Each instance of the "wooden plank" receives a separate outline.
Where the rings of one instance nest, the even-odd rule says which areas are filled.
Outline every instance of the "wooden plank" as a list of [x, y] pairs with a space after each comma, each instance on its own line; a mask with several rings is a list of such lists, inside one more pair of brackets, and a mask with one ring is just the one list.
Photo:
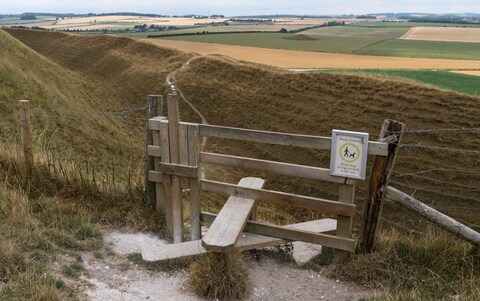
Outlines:
[[[245, 198], [234, 196], [230, 196], [206, 234], [205, 235], [202, 240], [202, 244], [208, 251], [225, 252], [233, 250], [234, 246], [243, 230], [255, 203], [255, 199]], [[238, 185], [241, 186], [256, 188], [262, 188], [266, 181], [260, 178], [248, 177], [240, 180]]]
[[[184, 124], [180, 123], [179, 126], [179, 137], [180, 159], [180, 164], [183, 165], [188, 165], [189, 154], [188, 153], [188, 137], [187, 126]], [[182, 176], [181, 181], [181, 185], [182, 189], [188, 189], [189, 187], [189, 179]]]
[[[153, 158], [148, 155], [148, 146], [154, 144], [159, 145], [158, 132], [154, 133], [150, 130], [148, 128], [148, 120], [153, 117], [161, 115], [162, 100], [162, 96], [158, 95], [147, 95], [147, 106], [146, 114], [147, 120], [145, 138], [146, 146], [146, 150], [147, 154], [145, 162], [145, 192], [147, 204], [151, 206], [155, 206], [156, 210], [162, 211], [161, 198], [157, 200], [156, 193], [156, 183], [149, 182], [149, 171], [155, 170], [155, 163], [158, 163], [159, 159], [157, 158]], [[154, 138], [154, 134], [156, 137]]]
[[[329, 150], [331, 149], [331, 137], [314, 136], [308, 135], [263, 131], [211, 125], [199, 124], [200, 132], [200, 136], [216, 137], [221, 138], [247, 141], [273, 144], [291, 146], [295, 146], [309, 148]], [[369, 141], [369, 147], [368, 154], [371, 155], [386, 156], [388, 152], [388, 143], [376, 141]], [[149, 124], [149, 128], [152, 130], [158, 130], [159, 125], [159, 121], [155, 119], [150, 119]]]
[[277, 204], [293, 206], [294, 207], [321, 211], [324, 213], [345, 215], [346, 216], [354, 216], [356, 206], [353, 204], [345, 204], [334, 201], [311, 197], [303, 196], [292, 194], [269, 190], [259, 189], [255, 189], [227, 183], [207, 180], [201, 180], [200, 184], [202, 190], [229, 195], [266, 201]]
[[200, 163], [215, 164], [230, 166], [268, 172], [289, 176], [312, 179], [326, 181], [334, 183], [354, 185], [355, 180], [341, 177], [331, 176], [329, 169], [323, 168], [300, 165], [263, 160], [226, 155], [202, 152], [200, 154]]
[[[160, 158], [161, 156], [161, 146], [153, 145], [147, 145], [147, 155], [152, 157], [156, 157]], [[158, 133], [160, 132], [156, 131], [158, 135]]]
[[387, 198], [409, 209], [422, 216], [431, 222], [438, 226], [463, 239], [476, 246], [480, 246], [480, 233], [479, 233], [457, 221], [446, 215], [424, 204], [418, 200], [401, 191], [390, 186], [388, 186], [386, 192], [386, 198]]
[[198, 125], [189, 125], [187, 130], [188, 134], [188, 164], [197, 168], [197, 178], [189, 178], [190, 190], [190, 209], [191, 231], [191, 236], [192, 240], [196, 240], [201, 238], [201, 232], [200, 215], [201, 211], [200, 206], [200, 195], [201, 193], [199, 181], [200, 177], [199, 176], [198, 164], [199, 148], [200, 144], [199, 142]]
[[245, 227], [245, 232], [249, 232], [293, 241], [301, 241], [316, 244], [350, 252], [354, 252], [355, 242], [353, 239], [324, 234], [320, 234], [312, 231], [289, 229], [279, 226], [263, 224], [251, 221]]
[[[177, 94], [169, 94], [167, 98], [168, 116], [168, 120], [169, 124], [168, 129], [169, 133], [170, 163], [176, 164], [180, 164], [179, 120], [179, 98]], [[170, 194], [172, 205], [173, 238], [175, 244], [183, 241], [183, 202], [180, 177], [173, 175], [171, 177], [171, 190]]]
[[[337, 229], [336, 233], [337, 237], [342, 237], [351, 238], [353, 223], [353, 217], [339, 214], [337, 218]], [[339, 192], [339, 203], [354, 204], [355, 185], [340, 185]], [[338, 262], [343, 262], [349, 256], [349, 252], [341, 251], [336, 250], [335, 255], [335, 260]]]
[[[171, 179], [170, 175], [163, 174], [162, 178], [162, 182], [163, 190], [162, 188], [164, 202], [166, 226], [171, 237], [173, 234], [172, 209], [172, 206], [170, 196]], [[160, 134], [160, 144], [162, 145], [161, 150], [161, 163], [169, 163], [170, 161], [169, 143], [168, 134], [168, 124], [169, 123], [165, 122], [161, 124], [159, 132]]]
[[383, 207], [383, 199], [395, 161], [403, 135], [406, 126], [400, 122], [392, 120], [385, 120], [382, 127], [379, 139], [380, 140], [390, 137], [392, 132], [396, 141], [397, 142], [389, 144], [388, 153], [387, 157], [381, 156], [375, 157], [367, 193], [367, 197], [365, 203], [362, 223], [361, 225], [360, 244], [359, 248], [361, 253], [367, 253], [371, 252], [375, 249], [376, 239], [376, 235], [380, 224]]
[[[313, 136], [309, 135], [293, 134], [274, 132], [255, 130], [218, 126], [201, 124], [200, 126], [200, 135], [205, 136], [239, 140], [246, 141], [257, 142], [281, 145], [302, 147], [309, 148], [329, 150], [331, 149], [331, 137]], [[371, 141], [369, 144], [369, 149], [368, 154], [373, 155], [387, 155], [388, 147], [388, 143]]]
[[[201, 240], [196, 240], [177, 244], [172, 244], [163, 246], [160, 248], [150, 248], [142, 250], [142, 256], [144, 261], [159, 261], [182, 257], [200, 255], [208, 252], [201, 244]], [[289, 242], [289, 240], [284, 240], [267, 236], [244, 232], [240, 237], [235, 247], [237, 249], [241, 251], [268, 247]], [[332, 219], [324, 219], [308, 222], [295, 224], [284, 226], [290, 229], [303, 230], [309, 230], [315, 232], [330, 233], [335, 231], [336, 227], [336, 220]], [[216, 215], [210, 214], [207, 213], [212, 221], [215, 219]], [[203, 219], [206, 216], [202, 215]]]
[[198, 169], [199, 168], [186, 165], [175, 164], [169, 163], [159, 163], [159, 170], [163, 173], [180, 177], [197, 177], [198, 173]]

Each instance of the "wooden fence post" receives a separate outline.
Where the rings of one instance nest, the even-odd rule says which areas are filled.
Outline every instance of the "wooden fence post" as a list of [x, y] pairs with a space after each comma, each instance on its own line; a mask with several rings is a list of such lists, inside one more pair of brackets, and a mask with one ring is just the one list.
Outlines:
[[[336, 236], [350, 238], [352, 237], [353, 217], [349, 216], [337, 215], [337, 225]], [[347, 185], [341, 184], [339, 190], [339, 202], [344, 203], [350, 204], [354, 204], [355, 188], [355, 184], [351, 185]], [[342, 262], [348, 258], [351, 253], [346, 251], [340, 250], [335, 250], [335, 262]]]
[[[167, 98], [168, 114], [168, 129], [170, 157], [170, 163], [175, 164], [180, 164], [180, 155], [179, 132], [179, 98], [177, 94], [169, 94]], [[171, 175], [171, 195], [172, 212], [173, 234], [174, 243], [179, 243], [183, 241], [183, 203], [181, 186], [180, 177], [176, 175]]]
[[25, 164], [28, 175], [30, 175], [32, 171], [33, 167], [33, 154], [32, 139], [30, 119], [29, 100], [20, 100], [21, 125], [21, 130], [23, 141], [23, 148], [24, 152]]
[[200, 142], [198, 125], [188, 125], [188, 166], [198, 167], [198, 174], [196, 178], [189, 178], [190, 190], [190, 210], [191, 232], [191, 239], [196, 240], [201, 239], [201, 232], [200, 217], [201, 213], [200, 202], [200, 197], [201, 191], [199, 182], [201, 178], [201, 174], [199, 166], [199, 152]]
[[379, 227], [383, 205], [383, 201], [395, 160], [405, 128], [404, 124], [400, 122], [392, 120], [385, 120], [382, 126], [379, 141], [389, 141], [388, 153], [387, 156], [376, 156], [374, 161], [364, 209], [363, 219], [361, 227], [360, 243], [359, 250], [362, 253], [372, 252], [375, 248], [376, 240], [376, 235]]
[[146, 105], [146, 148], [146, 155], [145, 178], [145, 188], [146, 202], [148, 205], [156, 207], [156, 209], [162, 211], [161, 204], [157, 201], [156, 194], [156, 186], [161, 186], [161, 183], [156, 183], [149, 181], [149, 177], [148, 174], [150, 170], [155, 170], [155, 166], [158, 166], [160, 159], [148, 156], [148, 145], [159, 144], [153, 142], [159, 142], [158, 133], [153, 133], [153, 131], [149, 130], [148, 121], [151, 118], [163, 115], [162, 114], [163, 108], [163, 99], [161, 95], [148, 95]]

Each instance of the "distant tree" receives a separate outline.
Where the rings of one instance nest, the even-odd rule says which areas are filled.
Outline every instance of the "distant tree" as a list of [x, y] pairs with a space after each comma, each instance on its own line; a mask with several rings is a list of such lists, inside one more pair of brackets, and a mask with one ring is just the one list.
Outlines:
[[22, 20], [35, 20], [37, 19], [35, 15], [33, 14], [22, 14], [20, 18]]
[[286, 28], [282, 28], [278, 31], [281, 33], [288, 33], [288, 30]]

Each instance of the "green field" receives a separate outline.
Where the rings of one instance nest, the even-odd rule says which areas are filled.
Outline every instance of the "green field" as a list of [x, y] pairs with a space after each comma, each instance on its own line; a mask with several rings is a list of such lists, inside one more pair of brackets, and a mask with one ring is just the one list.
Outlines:
[[392, 77], [408, 79], [417, 82], [439, 88], [473, 96], [480, 96], [480, 76], [467, 75], [454, 73], [443, 71], [413, 71], [391, 70], [369, 70], [366, 69], [362, 70], [322, 70], [314, 71], [312, 72], [329, 73], [345, 73], [366, 74]]
[[480, 60], [480, 43], [442, 42], [432, 41], [398, 40], [409, 28], [405, 27], [374, 27], [348, 26], [329, 27], [317, 28], [294, 34], [290, 33], [285, 34], [279, 33], [258, 33], [201, 35], [166, 37], [166, 39], [234, 45], [268, 48], [306, 51], [325, 52], [366, 55], [449, 59]]
[[352, 53], [357, 49], [366, 47], [370, 45], [384, 41], [386, 39], [395, 39], [403, 35], [408, 30], [401, 28], [390, 28], [378, 29], [362, 28], [346, 26], [339, 26], [337, 27], [326, 27], [309, 30], [296, 34], [288, 33], [284, 34], [280, 33], [258, 33], [236, 34], [200, 35], [187, 36], [165, 37], [168, 39], [212, 43], [236, 45], [266, 48], [272, 48], [294, 50], [345, 53]]
[[360, 49], [354, 50], [354, 54], [368, 55], [389, 56], [412, 57], [434, 58], [449, 59], [455, 59], [480, 60], [480, 43], [443, 42], [431, 41], [403, 40], [387, 40], [380, 43], [370, 45]]

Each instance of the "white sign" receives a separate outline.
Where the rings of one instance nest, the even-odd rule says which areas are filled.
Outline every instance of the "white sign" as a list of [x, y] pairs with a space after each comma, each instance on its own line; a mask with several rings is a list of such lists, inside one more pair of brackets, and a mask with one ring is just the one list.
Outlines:
[[369, 133], [356, 132], [336, 130], [332, 130], [332, 142], [330, 166], [330, 175], [364, 180], [366, 172], [366, 165], [368, 150]]

